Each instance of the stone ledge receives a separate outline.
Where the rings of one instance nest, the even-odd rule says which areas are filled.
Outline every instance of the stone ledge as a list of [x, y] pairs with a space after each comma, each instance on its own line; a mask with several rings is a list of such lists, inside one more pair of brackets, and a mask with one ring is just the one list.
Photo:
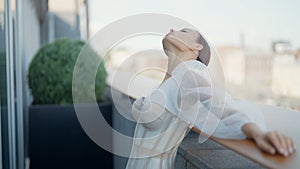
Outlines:
[[186, 137], [181, 144], [178, 151], [175, 163], [175, 169], [199, 169], [208, 168], [229, 169], [248, 168], [255, 169], [259, 169], [263, 168], [263, 167], [249, 159], [248, 159], [241, 155], [235, 152], [230, 150], [214, 141], [209, 139], [205, 143], [199, 144], [197, 140], [199, 135], [191, 131]]

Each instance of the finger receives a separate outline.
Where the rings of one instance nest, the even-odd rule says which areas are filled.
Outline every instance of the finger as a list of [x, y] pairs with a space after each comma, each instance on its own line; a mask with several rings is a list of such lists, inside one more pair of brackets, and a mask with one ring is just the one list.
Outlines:
[[293, 150], [296, 151], [296, 146], [293, 139], [292, 140]]
[[282, 155], [287, 156], [289, 155], [288, 138], [286, 136], [276, 131], [275, 134], [279, 140], [280, 143], [282, 148], [284, 149], [280, 151], [283, 151], [283, 153], [281, 153]]
[[269, 133], [268, 133], [267, 137], [269, 142], [275, 147], [277, 152], [283, 155], [284, 153], [283, 148], [280, 143], [279, 139], [276, 135], [275, 132], [271, 132]]
[[288, 142], [289, 152], [290, 154], [294, 152], [294, 146], [293, 139], [292, 138], [288, 138]]
[[264, 140], [263, 140], [258, 143], [257, 144], [260, 149], [264, 151], [273, 155], [275, 154], [276, 150], [275, 149], [271, 144]]

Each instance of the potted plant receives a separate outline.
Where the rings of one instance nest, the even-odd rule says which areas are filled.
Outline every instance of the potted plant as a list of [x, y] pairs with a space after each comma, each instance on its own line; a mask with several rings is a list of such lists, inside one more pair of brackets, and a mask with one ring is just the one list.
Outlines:
[[[72, 91], [72, 81], [74, 65], [79, 54], [85, 43], [78, 40], [60, 39], [50, 44], [45, 45], [37, 52], [32, 61], [29, 68], [28, 79], [29, 85], [33, 98], [33, 102], [29, 109], [29, 152], [31, 163], [31, 169], [48, 169], [70, 168], [74, 169], [79, 168], [112, 168], [112, 154], [104, 150], [97, 145], [86, 135], [79, 122], [76, 115], [73, 104]], [[103, 61], [98, 68], [95, 80], [95, 92], [100, 109], [107, 122], [111, 124], [111, 103], [103, 102], [102, 97], [106, 86], [105, 82], [107, 75]], [[93, 57], [100, 57], [94, 52], [92, 52]]]

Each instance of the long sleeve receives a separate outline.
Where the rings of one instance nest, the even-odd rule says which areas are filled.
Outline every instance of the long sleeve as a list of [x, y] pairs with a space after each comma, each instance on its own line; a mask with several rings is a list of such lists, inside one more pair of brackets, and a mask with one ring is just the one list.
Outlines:
[[[209, 74], [205, 65], [197, 61], [192, 60], [190, 61], [182, 62], [173, 70], [171, 78], [161, 85], [158, 89], [159, 93], [164, 93], [165, 97], [156, 98], [152, 101], [157, 101], [157, 103], [164, 103], [166, 108], [171, 112], [175, 113], [178, 117], [190, 124], [190, 127], [196, 127], [202, 131], [206, 135], [229, 139], [244, 139], [245, 135], [242, 131], [242, 127], [245, 123], [254, 122], [264, 130], [266, 129], [262, 113], [259, 109], [252, 104], [248, 102], [231, 98], [224, 90], [221, 90], [216, 86], [210, 82]], [[202, 137], [202, 139], [208, 137]]]

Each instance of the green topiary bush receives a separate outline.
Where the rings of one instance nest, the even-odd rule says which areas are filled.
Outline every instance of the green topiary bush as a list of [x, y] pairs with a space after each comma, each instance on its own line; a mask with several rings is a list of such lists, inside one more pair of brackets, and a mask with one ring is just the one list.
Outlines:
[[[73, 103], [72, 92], [72, 82], [74, 66], [77, 58], [80, 52], [84, 45], [84, 42], [77, 40], [75, 41], [67, 39], [62, 39], [46, 45], [41, 48], [34, 57], [30, 65], [29, 70], [28, 78], [29, 82], [29, 86], [31, 90], [34, 100], [33, 104], [69, 104]], [[104, 92], [105, 87], [105, 83], [107, 75], [103, 62], [102, 61], [98, 68], [96, 77], [95, 78], [95, 93], [97, 101], [101, 101], [101, 98]], [[90, 50], [89, 55], [91, 55], [91, 58], [95, 58], [99, 59], [99, 56], [92, 50]], [[86, 70], [90, 70], [89, 69], [88, 65], [86, 65]]]

